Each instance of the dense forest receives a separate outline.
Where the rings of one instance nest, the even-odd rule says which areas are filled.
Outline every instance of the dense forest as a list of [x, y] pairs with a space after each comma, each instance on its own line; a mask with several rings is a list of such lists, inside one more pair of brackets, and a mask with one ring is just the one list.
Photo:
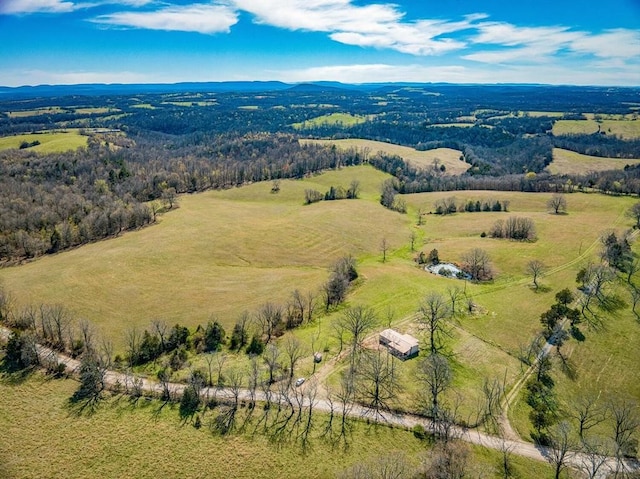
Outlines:
[[[552, 160], [553, 147], [595, 156], [615, 158], [640, 158], [640, 140], [623, 139], [611, 134], [552, 135], [551, 130], [557, 118], [583, 119], [585, 114], [635, 114], [631, 107], [640, 103], [639, 89], [520, 86], [387, 85], [352, 87], [300, 85], [288, 89], [279, 84], [277, 90], [207, 91], [114, 94], [25, 97], [25, 91], [3, 91], [0, 100], [0, 135], [4, 137], [17, 134], [77, 128], [88, 137], [87, 147], [60, 153], [37, 153], [31, 148], [39, 142], [26, 142], [20, 148], [0, 150], [0, 264], [58, 251], [154, 223], [157, 212], [175, 207], [177, 194], [232, 187], [252, 182], [285, 178], [301, 178], [314, 172], [366, 162], [397, 177], [394, 187], [398, 193], [468, 189], [551, 191], [590, 187], [609, 193], [640, 194], [640, 169], [631, 167], [611, 172], [555, 177], [542, 171]], [[413, 168], [397, 156], [299, 143], [300, 138], [364, 138], [413, 147], [419, 150], [447, 147], [462, 151], [461, 159], [472, 166], [465, 175], [454, 177], [431, 170]], [[359, 120], [352, 123], [317, 120], [331, 113], [345, 113]], [[519, 114], [523, 111], [556, 112], [554, 116]]]

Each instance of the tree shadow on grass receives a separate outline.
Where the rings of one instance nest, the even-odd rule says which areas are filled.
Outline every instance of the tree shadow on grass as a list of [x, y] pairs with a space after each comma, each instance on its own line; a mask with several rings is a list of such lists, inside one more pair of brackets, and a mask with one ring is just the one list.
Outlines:
[[543, 294], [548, 293], [552, 291], [552, 288], [546, 285], [539, 285], [537, 288], [533, 285], [531, 285], [530, 288], [535, 294]]
[[579, 342], [583, 342], [587, 339], [586, 338], [582, 331], [576, 326], [572, 326], [570, 330], [570, 332], [571, 336]]
[[76, 392], [68, 400], [66, 405], [69, 415], [77, 417], [89, 417], [95, 414], [103, 403], [104, 397], [83, 397]]
[[34, 367], [20, 368], [11, 363], [4, 358], [0, 363], [0, 382], [7, 385], [12, 386], [20, 385], [33, 376], [33, 373], [37, 370]]
[[613, 313], [623, 309], [627, 307], [627, 304], [620, 295], [608, 295], [603, 298], [599, 303], [600, 309], [608, 313]]

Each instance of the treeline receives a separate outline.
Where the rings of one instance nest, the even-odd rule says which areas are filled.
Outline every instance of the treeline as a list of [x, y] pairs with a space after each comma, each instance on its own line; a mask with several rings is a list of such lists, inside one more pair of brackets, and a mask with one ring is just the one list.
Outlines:
[[152, 223], [158, 212], [176, 206], [176, 194], [239, 186], [251, 182], [283, 178], [301, 178], [314, 172], [363, 163], [363, 156], [355, 150], [342, 151], [315, 145], [302, 145], [291, 135], [203, 136], [195, 138], [175, 138], [156, 134], [149, 137], [134, 137], [135, 145], [130, 148], [114, 148], [92, 141], [89, 147], [71, 152], [43, 155], [23, 150], [7, 150], [0, 153], [0, 264], [55, 252], [111, 236]]

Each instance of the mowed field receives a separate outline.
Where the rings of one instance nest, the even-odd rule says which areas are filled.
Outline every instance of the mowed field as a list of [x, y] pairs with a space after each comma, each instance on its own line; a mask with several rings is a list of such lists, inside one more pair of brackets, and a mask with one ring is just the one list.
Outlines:
[[593, 119], [579, 120], [559, 120], [554, 123], [552, 131], [554, 135], [589, 134], [593, 134], [599, 132], [609, 135], [618, 136], [624, 139], [633, 139], [640, 138], [640, 120], [627, 118], [625, 119], [607, 119], [597, 120]]
[[[207, 426], [211, 415], [205, 413], [200, 430], [179, 418], [177, 407], [143, 399], [133, 402], [125, 397], [115, 397], [101, 403], [94, 413], [80, 413], [69, 405], [69, 399], [78, 385], [72, 380], [48, 380], [36, 373], [25, 380], [16, 381], [10, 376], [0, 376], [0, 396], [2, 400], [0, 411], [0, 428], [4, 437], [0, 451], [0, 477], [15, 479], [38, 479], [43, 477], [77, 479], [178, 477], [185, 478], [226, 477], [242, 479], [275, 478], [310, 478], [329, 479], [357, 463], [375, 462], [378, 458], [401, 454], [414, 466], [418, 466], [429, 452], [428, 442], [417, 440], [411, 432], [356, 423], [349, 448], [337, 447], [322, 439], [314, 439], [306, 452], [297, 443], [273, 444], [264, 435], [236, 434], [223, 438], [210, 432]], [[487, 478], [500, 477], [501, 455], [496, 451], [472, 447], [469, 462], [473, 471]], [[526, 478], [549, 477], [551, 473], [550, 465], [513, 455], [513, 477]], [[326, 418], [317, 412], [314, 416], [318, 437]]]
[[45, 153], [53, 153], [74, 150], [87, 144], [88, 137], [80, 134], [78, 129], [69, 129], [62, 131], [49, 131], [41, 133], [21, 134], [3, 137], [0, 137], [0, 150], [13, 148], [18, 149], [22, 142], [26, 142], [31, 143], [38, 140], [41, 144], [27, 148], [30, 150]]
[[[178, 322], [192, 327], [206, 323], [213, 314], [230, 330], [239, 315], [245, 310], [252, 312], [267, 301], [284, 303], [294, 289], [316, 292], [329, 279], [329, 267], [339, 257], [350, 254], [356, 257], [365, 257], [377, 253], [379, 240], [384, 235], [394, 244], [403, 243], [408, 232], [407, 217], [385, 209], [375, 201], [381, 183], [387, 176], [367, 166], [328, 173], [302, 181], [282, 181], [280, 194], [271, 194], [271, 183], [261, 183], [241, 188], [180, 197], [180, 208], [165, 215], [157, 225], [110, 240], [93, 244], [57, 255], [45, 257], [19, 267], [0, 270], [0, 281], [15, 294], [20, 305], [62, 303], [77, 316], [92, 321], [121, 347], [125, 331], [132, 326], [147, 327], [153, 319], [162, 319], [171, 324]], [[304, 205], [304, 190], [311, 187], [325, 192], [332, 184], [347, 187], [354, 177], [361, 182], [363, 200], [347, 200]]]
[[[550, 194], [477, 191], [426, 193], [405, 196], [410, 212], [405, 216], [382, 208], [378, 203], [379, 186], [387, 176], [366, 165], [333, 171], [299, 181], [282, 181], [280, 194], [272, 194], [270, 183], [180, 197], [180, 208], [163, 216], [159, 224], [112, 239], [0, 271], [0, 280], [20, 304], [63, 303], [76, 317], [88, 319], [123, 352], [126, 331], [133, 326], [146, 329], [154, 318], [193, 327], [215, 316], [229, 332], [243, 310], [251, 313], [267, 301], [284, 304], [293, 290], [318, 292], [329, 275], [329, 267], [336, 258], [349, 253], [357, 258], [360, 277], [348, 297], [346, 306], [365, 305], [377, 312], [379, 330], [390, 320], [395, 327], [423, 338], [414, 317], [424, 296], [433, 290], [445, 293], [451, 287], [462, 288], [478, 307], [472, 315], [460, 314], [453, 322], [448, 347], [455, 352], [456, 387], [465, 394], [465, 412], [471, 412], [485, 377], [505, 377], [510, 385], [520, 372], [517, 350], [540, 331], [539, 317], [554, 301], [554, 293], [566, 287], [575, 288], [575, 275], [583, 265], [598, 258], [600, 234], [609, 229], [624, 230], [632, 225], [623, 213], [636, 201], [631, 198], [578, 193], [567, 195], [568, 215], [551, 215], [545, 206]], [[419, 251], [437, 250], [442, 261], [461, 262], [464, 252], [480, 247], [490, 254], [496, 279], [483, 285], [438, 277], [419, 268], [413, 260]], [[423, 226], [416, 226], [416, 210], [433, 211], [436, 200], [455, 195], [457, 202], [496, 200], [510, 202], [509, 212], [462, 213], [446, 216], [425, 214]], [[524, 243], [480, 237], [498, 220], [520, 215], [534, 220], [538, 238], [536, 242]], [[343, 312], [339, 310], [294, 333], [307, 345], [314, 343], [334, 355], [339, 346], [330, 326]], [[310, 187], [324, 192], [332, 185], [348, 185], [353, 178], [361, 181], [363, 198], [303, 205], [304, 190]], [[401, 364], [400, 372], [407, 380], [398, 406], [414, 407], [415, 361]], [[542, 260], [547, 266], [543, 292], [534, 292], [525, 266], [532, 259]], [[640, 351], [627, 345], [613, 354], [640, 363]], [[621, 374], [619, 388], [633, 389], [640, 381], [632, 374]], [[390, 248], [383, 263], [380, 245], [384, 238]], [[302, 364], [303, 375], [311, 372], [311, 361]], [[412, 231], [415, 237], [414, 252], [409, 248]]]
[[324, 115], [302, 122], [292, 124], [291, 127], [298, 129], [311, 128], [326, 125], [326, 126], [339, 125], [346, 127], [352, 126], [366, 121], [374, 115], [364, 116], [366, 115], [353, 115], [349, 113], [332, 113], [330, 114]]
[[446, 166], [446, 173], [452, 175], [462, 174], [469, 169], [470, 165], [459, 159], [462, 154], [459, 150], [447, 148], [440, 148], [431, 150], [421, 151], [408, 147], [377, 141], [361, 139], [343, 139], [341, 140], [300, 140], [306, 142], [312, 142], [322, 144], [334, 144], [338, 147], [344, 149], [354, 148], [362, 150], [366, 149], [371, 153], [381, 152], [391, 155], [398, 155], [413, 166], [425, 168], [433, 165], [435, 159], [439, 159], [439, 164]]
[[618, 169], [623, 169], [627, 165], [635, 165], [640, 163], [640, 159], [628, 159], [606, 158], [587, 155], [559, 148], [553, 148], [553, 161], [546, 168], [550, 173], [559, 175], [584, 174], [591, 171], [595, 172]]

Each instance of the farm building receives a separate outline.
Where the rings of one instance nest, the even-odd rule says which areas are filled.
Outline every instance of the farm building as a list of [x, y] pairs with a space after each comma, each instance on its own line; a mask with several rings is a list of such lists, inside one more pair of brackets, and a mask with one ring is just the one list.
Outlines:
[[380, 333], [379, 340], [380, 344], [385, 345], [392, 354], [397, 357], [404, 360], [418, 355], [419, 349], [418, 340], [412, 336], [407, 334], [403, 334], [391, 329], [386, 329]]

